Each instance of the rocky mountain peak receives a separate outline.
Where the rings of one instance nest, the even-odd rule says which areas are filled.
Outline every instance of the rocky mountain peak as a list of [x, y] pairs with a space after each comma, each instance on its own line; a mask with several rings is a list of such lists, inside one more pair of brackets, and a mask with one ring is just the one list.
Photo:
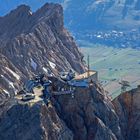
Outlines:
[[[62, 5], [56, 4], [50, 4], [46, 3], [45, 5], [35, 12], [33, 14], [29, 6], [25, 5], [21, 5], [16, 8], [16, 9], [12, 11], [8, 14], [0, 19], [0, 26], [4, 27], [2, 28], [0, 28], [0, 34], [1, 38], [13, 38], [16, 36], [20, 35], [20, 34], [29, 32], [34, 29], [35, 26], [36, 28], [38, 24], [39, 26], [45, 23], [46, 25], [46, 23], [50, 25], [50, 27], [52, 27], [56, 29], [62, 29], [64, 25], [63, 22], [63, 10], [61, 6]], [[10, 30], [10, 34], [9, 32]]]
[[61, 5], [55, 4], [45, 4], [44, 6], [32, 14], [29, 14], [30, 8], [24, 5], [20, 6], [15, 10], [9, 14], [3, 17], [0, 22], [0, 52], [1, 58], [6, 58], [2, 60], [2, 67], [0, 67], [1, 75], [1, 79], [5, 82], [2, 82], [2, 86], [9, 90], [5, 83], [13, 83], [17, 86], [17, 78], [13, 74], [13, 72], [20, 76], [20, 80], [19, 81], [30, 77], [37, 73], [42, 72], [56, 74], [62, 71], [65, 71], [71, 69], [79, 73], [84, 72], [85, 68], [83, 61], [83, 55], [79, 52], [78, 47], [74, 41], [73, 37], [70, 34], [65, 28], [63, 22], [63, 10]]
[[18, 6], [16, 9], [11, 11], [7, 16], [9, 16], [13, 15], [17, 13], [17, 14], [20, 13], [24, 14], [28, 14], [30, 11], [31, 10], [29, 6], [23, 4], [23, 5]]
[[44, 13], [45, 14], [50, 12], [51, 10], [52, 14], [56, 12], [59, 12], [62, 16], [63, 14], [63, 9], [61, 5], [59, 4], [49, 3], [47, 3], [44, 5], [34, 13], [42, 13], [43, 14]]
[[[27, 140], [31, 139], [38, 140], [78, 140], [76, 139], [85, 140], [103, 140], [101, 139], [110, 140], [139, 140], [139, 123], [135, 124], [139, 119], [139, 100], [139, 88], [130, 92], [136, 93], [133, 97], [131, 93], [126, 93], [114, 100], [113, 105], [101, 86], [95, 83], [84, 88], [82, 87], [74, 87], [73, 94], [56, 96], [51, 93], [50, 102], [47, 104], [45, 99], [36, 94], [33, 100], [25, 102], [18, 98], [17, 92], [22, 86], [24, 81], [25, 81], [34, 75], [40, 73], [44, 73], [52, 77], [57, 77], [59, 84], [55, 83], [58, 87], [59, 90], [62, 85], [64, 90], [68, 86], [67, 81], [64, 86], [59, 80], [58, 74], [63, 71], [73, 70], [77, 73], [83, 73], [85, 70], [85, 65], [83, 60], [83, 56], [79, 51], [77, 46], [73, 38], [63, 25], [63, 11], [61, 6], [56, 4], [47, 4], [32, 14], [31, 14], [28, 7], [22, 5], [8, 15], [1, 18], [0, 21], [0, 93], [0, 139], [6, 140], [10, 138], [12, 140]], [[68, 87], [70, 91], [72, 87]], [[134, 109], [136, 106], [136, 112]], [[129, 106], [131, 110], [130, 112]]]
[[32, 14], [29, 6], [24, 5], [20, 5], [22, 6], [19, 6], [14, 10], [10, 12], [10, 13], [5, 16], [1, 18], [0, 22], [0, 26], [4, 28], [0, 28], [0, 40], [4, 39], [5, 38], [13, 38], [26, 30], [27, 27], [29, 27], [29, 21]]
[[[55, 29], [58, 28], [56, 29], [61, 28], [61, 30], [64, 25], [63, 22], [63, 9], [61, 5], [57, 4], [49, 3], [51, 4], [46, 3], [46, 4], [34, 13], [34, 17], [32, 18], [34, 18], [38, 21], [48, 22], [52, 27], [53, 25], [53, 29], [55, 26]], [[53, 20], [53, 24], [52, 22]]]

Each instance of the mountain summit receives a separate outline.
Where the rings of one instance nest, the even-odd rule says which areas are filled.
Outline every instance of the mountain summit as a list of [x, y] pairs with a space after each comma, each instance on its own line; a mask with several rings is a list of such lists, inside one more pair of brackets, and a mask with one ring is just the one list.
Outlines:
[[[110, 140], [140, 140], [139, 122], [138, 124], [139, 118], [139, 88], [123, 94], [114, 100], [113, 105], [105, 90], [96, 81], [92, 81], [92, 79], [83, 77], [69, 81], [65, 81], [64, 75], [58, 78], [58, 74], [63, 71], [71, 70], [71, 77], [73, 77], [73, 71], [80, 73], [84, 72], [86, 68], [83, 59], [83, 55], [78, 50], [78, 48], [73, 38], [64, 27], [63, 20], [63, 10], [61, 6], [57, 4], [46, 4], [41, 8], [32, 14], [29, 7], [24, 5], [19, 6], [19, 7], [0, 19], [0, 100], [0, 139], [5, 140], [31, 140]], [[38, 73], [44, 73], [47, 75], [45, 80], [45, 76], [41, 74], [35, 76], [35, 78], [30, 80], [23, 86], [23, 82]], [[30, 86], [34, 86], [34, 82], [36, 86], [32, 89], [26, 91], [25, 87], [30, 88]], [[21, 91], [16, 95], [15, 95], [21, 86], [25, 88]]]
[[83, 72], [85, 68], [83, 61], [83, 56], [78, 50], [78, 48], [73, 38], [68, 31], [64, 28], [63, 19], [63, 10], [61, 6], [57, 4], [46, 4], [38, 10], [36, 12], [32, 13], [29, 7], [25, 5], [22, 5], [18, 7], [5, 16], [0, 19], [0, 60], [1, 58], [0, 65], [1, 65], [0, 70], [1, 75], [0, 76], [1, 83], [0, 84], [1, 87], [6, 90], [11, 90], [15, 92], [15, 88], [19, 88], [19, 84], [21, 84], [21, 78], [23, 81], [31, 76], [40, 72], [56, 74], [59, 72], [64, 71], [71, 69], [79, 73]]

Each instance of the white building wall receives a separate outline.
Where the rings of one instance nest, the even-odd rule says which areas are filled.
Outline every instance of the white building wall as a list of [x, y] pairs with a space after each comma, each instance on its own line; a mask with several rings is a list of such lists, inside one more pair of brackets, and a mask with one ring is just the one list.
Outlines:
[[96, 73], [88, 78], [89, 83], [92, 79], [95, 83], [96, 82], [98, 81], [98, 73], [96, 71]]

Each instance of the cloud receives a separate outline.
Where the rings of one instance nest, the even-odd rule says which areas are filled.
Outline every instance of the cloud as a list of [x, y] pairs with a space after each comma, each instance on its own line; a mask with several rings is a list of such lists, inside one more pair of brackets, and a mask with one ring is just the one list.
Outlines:
[[64, 0], [64, 3], [63, 1], [62, 5], [65, 11], [67, 9], [68, 5], [71, 0]]

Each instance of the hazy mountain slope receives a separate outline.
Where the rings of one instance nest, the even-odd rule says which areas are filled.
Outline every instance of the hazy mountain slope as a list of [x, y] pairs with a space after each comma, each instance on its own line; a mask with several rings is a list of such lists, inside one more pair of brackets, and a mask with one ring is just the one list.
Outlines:
[[66, 70], [72, 69], [79, 73], [84, 71], [84, 67], [82, 58], [83, 58], [82, 54], [78, 50], [78, 48], [73, 39], [69, 33], [64, 27], [63, 22], [63, 11], [61, 6], [57, 4], [47, 4], [34, 13], [32, 13], [29, 7], [25, 5], [22, 5], [5, 16], [0, 19], [0, 54], [1, 62], [0, 60], [1, 65], [0, 70], [1, 74], [0, 78], [1, 82], [1, 86], [5, 89], [11, 89], [19, 87], [19, 82], [18, 81], [26, 79], [30, 77], [34, 74], [41, 72], [49, 73], [49, 74], [53, 73], [56, 74], [61, 71]]
[[82, 1], [84, 0], [71, 0], [67, 1], [64, 0], [60, 1], [56, 1], [62, 3], [63, 6], [65, 10], [64, 12], [65, 16], [65, 23], [68, 28], [72, 31], [77, 40], [86, 40], [90, 41], [94, 43], [99, 43], [104, 44], [115, 47], [128, 47], [139, 48], [140, 40], [139, 42], [140, 34], [140, 4], [139, 0], [88, 0]]
[[140, 16], [139, 18], [140, 9], [138, 3], [139, 5], [139, 0], [106, 0], [108, 1], [102, 0], [97, 1], [95, 0], [88, 0], [84, 1], [80, 0], [75, 1], [73, 0], [69, 0], [71, 1], [67, 2], [67, 6], [65, 10], [66, 20], [66, 24], [71, 23], [68, 25], [72, 28], [70, 29], [82, 29], [86, 30], [97, 29], [97, 28], [102, 29], [118, 28], [123, 29], [128, 29], [129, 27], [133, 28], [138, 27], [140, 26]]

